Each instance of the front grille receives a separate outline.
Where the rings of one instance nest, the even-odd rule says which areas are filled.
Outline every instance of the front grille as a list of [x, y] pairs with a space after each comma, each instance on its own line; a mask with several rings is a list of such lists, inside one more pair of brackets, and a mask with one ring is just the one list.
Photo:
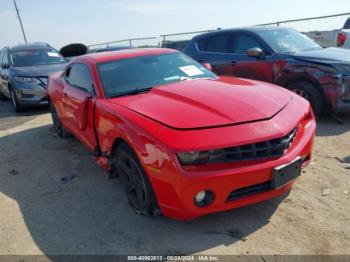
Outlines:
[[277, 158], [283, 156], [288, 148], [290, 147], [294, 140], [297, 132], [297, 128], [295, 128], [287, 135], [281, 138], [266, 141], [257, 143], [238, 146], [235, 147], [225, 148], [222, 150], [215, 150], [211, 152], [209, 163], [210, 161], [212, 163], [245, 161], [254, 160], [261, 160], [273, 158]]
[[270, 181], [262, 183], [238, 189], [230, 193], [230, 194], [227, 199], [227, 201], [232, 201], [240, 199], [254, 195], [260, 193], [265, 192], [271, 189], [271, 181]]
[[46, 89], [48, 80], [48, 77], [38, 77], [38, 79], [41, 83], [40, 84], [42, 87]]

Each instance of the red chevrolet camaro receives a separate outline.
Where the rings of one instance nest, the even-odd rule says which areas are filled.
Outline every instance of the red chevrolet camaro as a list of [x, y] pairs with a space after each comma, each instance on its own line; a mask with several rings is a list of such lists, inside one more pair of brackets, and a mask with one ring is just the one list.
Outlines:
[[316, 125], [313, 113], [307, 101], [288, 90], [266, 83], [229, 77], [219, 77], [203, 66], [180, 52], [168, 49], [133, 49], [127, 50], [85, 55], [72, 59], [63, 72], [50, 76], [48, 84], [48, 94], [54, 126], [59, 136], [64, 137], [71, 133], [91, 150], [97, 163], [106, 170], [111, 178], [119, 177], [125, 185], [126, 195], [131, 206], [140, 214], [161, 214], [175, 219], [188, 220], [207, 214], [231, 209], [259, 202], [278, 196], [291, 189], [293, 183], [310, 160]]

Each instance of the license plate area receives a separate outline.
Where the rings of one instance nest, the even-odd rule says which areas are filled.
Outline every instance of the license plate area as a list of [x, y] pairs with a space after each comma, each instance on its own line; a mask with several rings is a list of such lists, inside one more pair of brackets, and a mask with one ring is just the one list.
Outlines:
[[289, 182], [295, 179], [301, 175], [302, 158], [298, 157], [297, 159], [292, 162], [288, 164], [277, 167], [273, 170], [273, 172], [271, 184], [271, 188], [276, 189], [281, 187], [285, 185]]

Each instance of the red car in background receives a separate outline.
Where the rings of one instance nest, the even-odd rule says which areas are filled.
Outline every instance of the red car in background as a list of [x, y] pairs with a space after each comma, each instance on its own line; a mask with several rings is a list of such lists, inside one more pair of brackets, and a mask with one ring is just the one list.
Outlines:
[[47, 87], [54, 126], [59, 136], [64, 137], [71, 133], [92, 151], [98, 164], [108, 171], [110, 177], [120, 177], [124, 184], [129, 204], [140, 214], [162, 214], [168, 217], [181, 220], [191, 219], [207, 214], [231, 209], [266, 200], [278, 196], [291, 189], [293, 183], [310, 160], [316, 124], [310, 105], [305, 99], [289, 91], [271, 84], [228, 77], [219, 77], [200, 64], [180, 52], [168, 49], [133, 49], [121, 51], [91, 54], [73, 58], [62, 73], [51, 76]]

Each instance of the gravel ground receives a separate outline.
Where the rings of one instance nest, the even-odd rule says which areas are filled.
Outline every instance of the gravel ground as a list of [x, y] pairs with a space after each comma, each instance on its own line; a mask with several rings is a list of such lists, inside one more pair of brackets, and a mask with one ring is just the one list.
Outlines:
[[[43, 254], [47, 256], [65, 254], [255, 254], [259, 255], [278, 254], [350, 254], [350, 171], [344, 163], [350, 163], [350, 116], [344, 116], [347, 123], [340, 125], [328, 117], [319, 122], [313, 160], [288, 195], [262, 203], [222, 213], [210, 215], [190, 222], [178, 222], [161, 217], [153, 218], [136, 215], [129, 207], [118, 179], [109, 180], [105, 174], [94, 162], [91, 154], [74, 138], [63, 140], [55, 136], [51, 127], [51, 119], [46, 108], [34, 109], [18, 115], [13, 112], [9, 101], [0, 102], [0, 254], [7, 255]], [[63, 185], [61, 177], [75, 177]]]

